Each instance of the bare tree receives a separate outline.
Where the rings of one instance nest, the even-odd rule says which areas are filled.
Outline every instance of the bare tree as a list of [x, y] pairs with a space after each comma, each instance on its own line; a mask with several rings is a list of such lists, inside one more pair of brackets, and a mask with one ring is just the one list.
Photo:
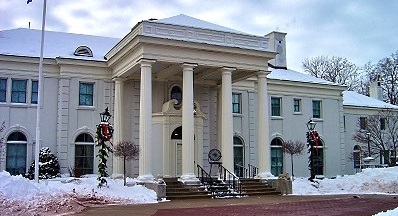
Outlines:
[[360, 119], [357, 124], [358, 128], [353, 136], [353, 139], [358, 142], [361, 143], [362, 149], [368, 149], [367, 153], [368, 157], [370, 151], [370, 154], [378, 154], [379, 152], [383, 152], [384, 159], [384, 163], [391, 165], [389, 166], [395, 165], [396, 159], [396, 153], [398, 145], [398, 112], [394, 111], [390, 109], [384, 109], [376, 114], [368, 116], [367, 118], [365, 127], [361, 124]]
[[353, 63], [352, 63], [345, 58], [337, 57], [318, 56], [310, 59], [306, 58], [302, 63], [303, 68], [305, 72], [306, 72], [312, 76], [324, 79], [328, 81], [347, 86], [348, 90], [352, 90], [356, 91], [360, 86], [358, 82], [359, 76], [359, 68]]
[[293, 173], [294, 171], [293, 156], [297, 156], [303, 154], [303, 150], [305, 149], [305, 145], [303, 142], [296, 140], [298, 141], [287, 140], [289, 141], [284, 142], [282, 148], [283, 152], [291, 155], [292, 174], [291, 175], [293, 179], [294, 173]]
[[115, 156], [122, 157], [123, 159], [123, 166], [124, 182], [124, 186], [126, 186], [126, 161], [128, 161], [132, 159], [134, 160], [138, 160], [140, 151], [139, 145], [135, 145], [133, 142], [129, 141], [120, 141], [115, 147], [114, 152]]

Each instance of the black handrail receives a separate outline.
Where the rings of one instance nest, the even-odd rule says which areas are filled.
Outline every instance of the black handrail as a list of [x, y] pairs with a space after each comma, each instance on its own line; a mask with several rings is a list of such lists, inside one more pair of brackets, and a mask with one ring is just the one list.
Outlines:
[[249, 164], [248, 163], [249, 171], [249, 178], [254, 178], [258, 173], [259, 168], [253, 165]]
[[209, 186], [213, 185], [213, 181], [211, 176], [198, 164], [197, 165], [198, 177], [203, 185], [211, 185]]
[[242, 194], [242, 188], [240, 180], [236, 175], [225, 168], [224, 166], [220, 165], [219, 168], [219, 177], [224, 183], [229, 185], [229, 188], [236, 192], [240, 195]]
[[248, 177], [248, 168], [245, 167], [241, 165], [237, 164], [235, 164], [235, 172], [236, 170], [235, 174], [239, 177], [246, 178]]

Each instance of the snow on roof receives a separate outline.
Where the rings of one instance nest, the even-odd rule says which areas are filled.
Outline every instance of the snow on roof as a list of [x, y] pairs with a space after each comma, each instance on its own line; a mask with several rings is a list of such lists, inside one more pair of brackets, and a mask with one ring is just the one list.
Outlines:
[[318, 78], [314, 77], [310, 75], [299, 72], [293, 70], [285, 69], [277, 69], [269, 67], [271, 72], [267, 77], [269, 79], [279, 80], [292, 81], [301, 82], [312, 83], [321, 84], [334, 85], [338, 85], [338, 84], [328, 81]]
[[364, 95], [358, 93], [353, 91], [344, 91], [343, 94], [343, 105], [346, 106], [366, 107], [377, 108], [381, 108], [398, 109], [398, 106], [393, 105]]
[[[43, 52], [44, 58], [53, 58], [60, 57], [78, 59], [105, 61], [104, 58], [105, 54], [115, 45], [120, 41], [120, 39], [114, 38], [76, 34], [60, 32], [46, 31], [45, 33], [44, 54]], [[0, 31], [0, 54], [7, 55], [38, 57], [40, 56], [40, 50], [41, 30], [19, 28], [17, 29], [13, 29]], [[93, 57], [75, 56], [74, 53], [79, 46], [87, 46], [93, 51]]]
[[233, 29], [222, 26], [205, 21], [192, 17], [182, 14], [171, 17], [157, 20], [152, 20], [155, 22], [169, 24], [183, 26], [198, 28], [207, 29], [207, 30], [211, 30], [241, 34], [249, 35], [250, 34]]

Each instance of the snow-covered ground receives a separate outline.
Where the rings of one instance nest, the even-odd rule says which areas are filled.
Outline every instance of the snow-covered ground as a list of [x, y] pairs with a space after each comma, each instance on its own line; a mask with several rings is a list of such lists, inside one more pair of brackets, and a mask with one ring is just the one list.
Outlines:
[[[19, 176], [11, 176], [5, 171], [0, 172], [0, 211], [2, 215], [43, 215], [66, 214], [80, 211], [87, 206], [97, 204], [122, 204], [156, 203], [157, 200], [155, 192], [139, 185], [128, 187], [123, 186], [123, 179], [108, 179], [108, 187], [97, 188], [97, 181], [95, 175], [90, 175], [85, 178], [81, 178], [77, 179], [70, 177], [59, 178], [50, 180], [42, 180], [38, 183]], [[355, 175], [340, 176], [334, 179], [330, 179], [318, 180], [314, 183], [309, 182], [306, 178], [296, 178], [293, 183], [293, 195], [300, 195], [350, 194], [398, 194], [398, 167], [391, 168], [367, 169], [362, 172]], [[379, 213], [378, 216], [383, 216], [398, 215], [398, 208], [387, 212]], [[135, 179], [128, 179], [130, 185], [135, 183]]]

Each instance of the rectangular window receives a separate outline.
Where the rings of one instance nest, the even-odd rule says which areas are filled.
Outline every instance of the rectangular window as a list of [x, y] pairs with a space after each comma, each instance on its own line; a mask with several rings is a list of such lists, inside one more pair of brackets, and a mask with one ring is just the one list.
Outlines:
[[281, 116], [281, 98], [279, 97], [271, 97], [271, 116]]
[[313, 112], [313, 118], [321, 118], [321, 101], [317, 100], [313, 100], [312, 102]]
[[237, 93], [233, 93], [232, 96], [232, 103], [233, 113], [241, 113], [241, 94]]
[[365, 117], [360, 117], [359, 119], [360, 129], [365, 130], [367, 127], [367, 118]]
[[386, 128], [386, 118], [380, 118], [380, 130], [385, 130]]
[[7, 83], [7, 79], [0, 79], [0, 102], [6, 102], [6, 95]]
[[294, 113], [300, 113], [301, 111], [301, 99], [296, 99], [295, 97], [294, 102]]
[[38, 81], [32, 81], [32, 86], [31, 99], [31, 103], [33, 104], [37, 104], [38, 102]]
[[13, 103], [26, 103], [26, 96], [27, 84], [27, 80], [12, 80], [12, 84], [11, 101]]
[[94, 84], [92, 83], [80, 83], [79, 90], [79, 105], [84, 106], [93, 106], [93, 90]]

